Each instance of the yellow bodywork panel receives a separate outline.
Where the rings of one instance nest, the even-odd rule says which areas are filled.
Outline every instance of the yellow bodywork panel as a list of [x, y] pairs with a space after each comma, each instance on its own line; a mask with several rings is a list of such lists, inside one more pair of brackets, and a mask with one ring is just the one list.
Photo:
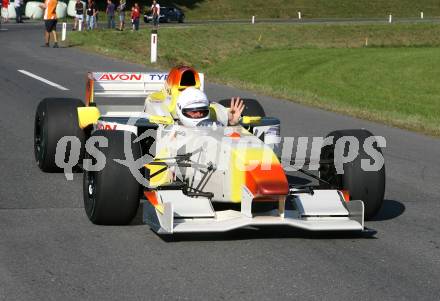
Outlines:
[[152, 115], [148, 117], [150, 122], [152, 123], [159, 124], [164, 124], [169, 125], [174, 123], [174, 119], [172, 117], [168, 116], [160, 116]]
[[[170, 170], [166, 168], [166, 170], [151, 178], [150, 178], [149, 182], [150, 186], [155, 187], [171, 183], [172, 181], [172, 174]], [[154, 174], [155, 173], [164, 168], [164, 166], [160, 165], [156, 165], [146, 164], [145, 167], [149, 169], [150, 175]], [[167, 149], [163, 149], [165, 150], [160, 151], [158, 156], [155, 157], [157, 158], [164, 158], [169, 156], [169, 152]], [[163, 162], [165, 161], [159, 160], [155, 160], [155, 162]]]
[[98, 108], [96, 107], [92, 107], [88, 106], [90, 107], [79, 107], [77, 108], [78, 114], [78, 120], [79, 126], [82, 130], [83, 129], [90, 125], [95, 124], [96, 124], [100, 116], [100, 112]]
[[257, 167], [266, 165], [270, 167], [273, 164], [279, 164], [279, 160], [269, 147], [261, 147], [255, 148], [251, 146], [240, 147], [231, 149], [230, 166], [231, 176], [230, 180], [231, 188], [231, 194], [230, 198], [233, 203], [241, 202], [242, 194], [242, 188], [245, 184], [246, 174], [246, 170], [251, 170]]
[[246, 124], [250, 124], [259, 123], [261, 121], [261, 117], [259, 116], [243, 116], [242, 119], [242, 123]]
[[179, 92], [178, 90], [171, 93], [171, 101], [168, 106], [168, 111], [170, 112], [172, 116], [176, 116], [176, 109], [177, 99], [180, 94], [180, 90]]
[[151, 93], [149, 97], [150, 101], [155, 102], [160, 102], [165, 100], [167, 95], [166, 94], [164, 91], [161, 91], [157, 92]]

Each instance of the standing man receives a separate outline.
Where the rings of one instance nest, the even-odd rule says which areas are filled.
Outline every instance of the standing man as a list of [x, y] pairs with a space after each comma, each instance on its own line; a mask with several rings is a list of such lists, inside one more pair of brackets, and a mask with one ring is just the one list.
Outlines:
[[86, 12], [86, 16], [87, 30], [93, 30], [95, 26], [96, 14], [97, 12], [95, 4], [93, 0], [88, 0], [87, 8]]
[[40, 4], [40, 8], [44, 9], [44, 13], [45, 33], [45, 47], [49, 47], [50, 37], [51, 32], [53, 37], [54, 43], [53, 48], [58, 48], [56, 27], [57, 23], [57, 20], [56, 9], [58, 2], [58, 0], [45, 0], [44, 4]]
[[157, 0], [153, 0], [151, 8], [153, 21], [153, 28], [156, 29], [157, 29], [159, 25], [160, 11], [160, 5], [155, 1]]
[[107, 3], [106, 12], [108, 21], [107, 26], [107, 28], [115, 29], [115, 19], [114, 21], [115, 13], [115, 4], [113, 4], [111, 0], [108, 0]]
[[119, 15], [119, 31], [123, 31], [125, 24], [125, 16], [126, 0], [121, 0], [119, 5], [117, 9], [118, 9]]
[[2, 0], [1, 13], [1, 17], [3, 22], [6, 23], [9, 21], [9, 14], [8, 12], [9, 0]]
[[22, 18], [22, 12], [23, 0], [15, 0], [14, 5], [15, 10], [16, 14], [16, 23], [23, 23]]
[[84, 12], [84, 6], [81, 0], [76, 0], [75, 7], [76, 14], [75, 17], [74, 23], [73, 30], [77, 30], [80, 22], [81, 24], [81, 28], [83, 28], [84, 22], [83, 24]]

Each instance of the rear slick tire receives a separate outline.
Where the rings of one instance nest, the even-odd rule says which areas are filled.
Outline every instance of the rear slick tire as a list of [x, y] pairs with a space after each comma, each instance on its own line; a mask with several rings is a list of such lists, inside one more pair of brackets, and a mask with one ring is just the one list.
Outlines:
[[[55, 159], [57, 144], [60, 139], [66, 136], [74, 136], [78, 138], [81, 144], [79, 162], [81, 162], [83, 157], [83, 149], [85, 137], [85, 133], [79, 126], [77, 109], [84, 106], [83, 102], [78, 99], [54, 98], [44, 98], [39, 104], [36, 111], [34, 126], [34, 153], [36, 161], [40, 169], [45, 172], [62, 172], [63, 170], [56, 165]], [[68, 148], [65, 153], [64, 162], [69, 162], [70, 149]]]
[[[245, 106], [245, 107], [242, 113], [242, 116], [253, 116], [266, 117], [266, 114], [264, 109], [258, 100], [254, 99], [248, 99], [244, 98], [246, 99], [242, 99]], [[223, 99], [217, 102], [225, 107], [230, 108], [231, 99]]]

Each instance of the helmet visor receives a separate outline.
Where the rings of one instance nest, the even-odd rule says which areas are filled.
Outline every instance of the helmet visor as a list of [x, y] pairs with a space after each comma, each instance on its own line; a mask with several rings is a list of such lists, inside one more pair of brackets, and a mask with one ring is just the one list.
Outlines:
[[193, 119], [198, 119], [207, 117], [209, 113], [209, 107], [205, 106], [206, 107], [202, 107], [188, 108], [182, 109], [182, 113], [185, 117]]

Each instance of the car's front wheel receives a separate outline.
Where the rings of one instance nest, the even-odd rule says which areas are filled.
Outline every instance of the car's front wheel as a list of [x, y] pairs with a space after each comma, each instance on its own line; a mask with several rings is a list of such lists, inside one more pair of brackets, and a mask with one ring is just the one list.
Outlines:
[[[373, 153], [383, 158], [381, 149], [378, 145], [372, 133], [366, 130], [360, 129], [355, 129], [351, 130], [340, 130], [331, 132], [327, 137], [333, 136], [333, 144], [324, 146], [321, 151], [320, 166], [320, 178], [330, 183], [334, 188], [348, 191], [351, 199], [363, 201], [365, 210], [365, 218], [370, 219], [374, 217], [381, 208], [383, 201], [385, 189], [385, 163], [378, 170], [366, 170], [362, 165], [362, 161], [367, 162], [379, 160], [378, 156], [374, 158], [370, 155]], [[336, 143], [341, 137], [352, 137], [358, 140], [359, 146], [359, 150], [357, 156], [350, 162], [343, 164], [343, 174], [337, 172], [335, 157], [340, 161], [341, 155], [335, 155], [336, 151], [342, 152], [348, 155], [348, 150], [347, 145], [344, 145], [344, 149], [336, 150]], [[371, 145], [371, 150], [368, 154], [365, 148], [367, 139], [373, 142]]]
[[133, 141], [136, 137], [133, 133], [122, 131], [104, 131], [100, 130], [93, 133], [92, 137], [100, 136], [105, 138], [109, 142], [107, 147], [96, 146], [96, 151], [86, 155], [86, 159], [92, 159], [93, 166], [97, 163], [98, 151], [102, 152], [105, 158], [105, 163], [102, 169], [97, 171], [89, 171], [84, 169], [83, 185], [84, 201], [84, 207], [89, 220], [95, 224], [108, 225], [124, 225], [129, 224], [136, 214], [139, 204], [140, 197], [139, 193], [140, 189], [140, 185], [128, 167], [116, 161], [126, 159], [124, 148], [124, 144], [127, 144], [126, 150], [131, 150], [134, 160], [136, 160], [141, 157], [141, 148], [139, 143]]

